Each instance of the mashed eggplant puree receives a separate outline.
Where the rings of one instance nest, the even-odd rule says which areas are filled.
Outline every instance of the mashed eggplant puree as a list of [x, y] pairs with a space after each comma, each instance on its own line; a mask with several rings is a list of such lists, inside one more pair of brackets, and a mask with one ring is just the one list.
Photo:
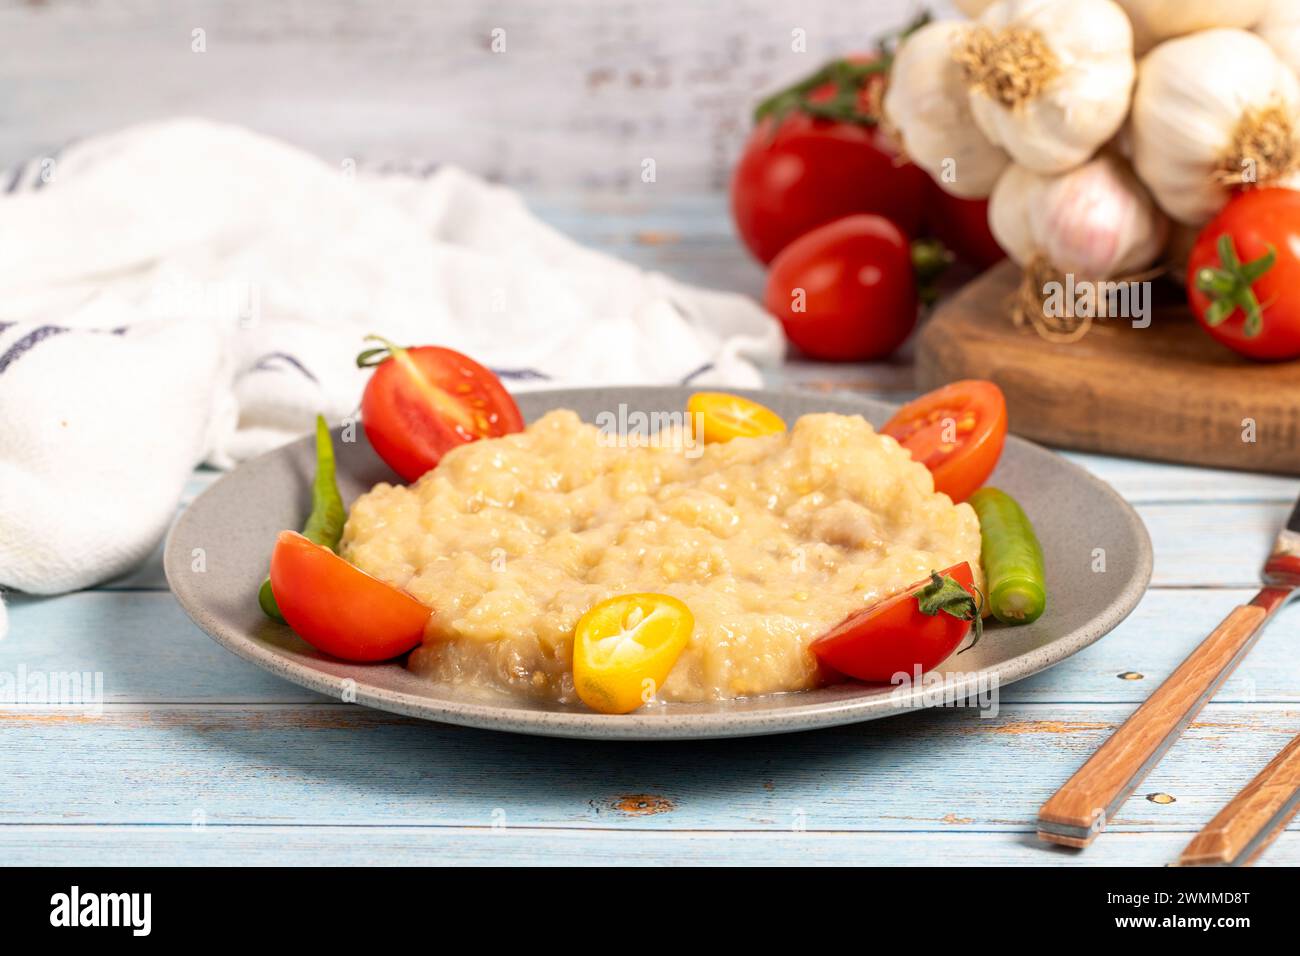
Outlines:
[[809, 643], [852, 612], [964, 559], [979, 576], [980, 530], [973, 509], [934, 491], [930, 473], [891, 438], [877, 434], [861, 416], [806, 414], [790, 432], [709, 445], [688, 455], [670, 440], [619, 448], [571, 411], [556, 409], [520, 433], [460, 446], [412, 486], [378, 485], [354, 503], [341, 542], [342, 555], [369, 573], [414, 595], [434, 609], [422, 646], [409, 657], [412, 670], [440, 681], [495, 686], [557, 702], [576, 701], [572, 677], [572, 634], [579, 617], [598, 601], [629, 592], [664, 592], [686, 602], [695, 617], [695, 631], [660, 692], [660, 700], [703, 701], [812, 688], [820, 677]]

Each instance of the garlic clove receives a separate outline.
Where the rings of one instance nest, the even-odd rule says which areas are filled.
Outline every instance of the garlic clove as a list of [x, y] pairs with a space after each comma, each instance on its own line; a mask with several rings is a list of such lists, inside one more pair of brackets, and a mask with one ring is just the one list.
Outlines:
[[1134, 168], [1162, 208], [1177, 221], [1200, 226], [1209, 220], [1241, 185], [1266, 185], [1284, 182], [1300, 171], [1300, 81], [1260, 37], [1239, 29], [1213, 29], [1163, 42], [1142, 59], [1130, 122]]
[[1295, 73], [1300, 74], [1300, 3], [1295, 0], [1273, 0], [1266, 4], [1266, 9], [1262, 17], [1254, 28], [1254, 32], [1267, 42], [1281, 60]]
[[1127, 115], [1135, 73], [1131, 28], [1122, 10], [1111, 0], [999, 0], [986, 10], [976, 25], [963, 35], [954, 55], [962, 67], [975, 123], [991, 142], [1002, 147], [1016, 163], [1042, 173], [1060, 172], [1084, 162], [1117, 132]]
[[1168, 222], [1122, 157], [1107, 151], [1078, 168], [1056, 175], [1039, 174], [1016, 164], [1008, 168], [995, 187], [989, 203], [990, 228], [998, 242], [1023, 269], [1044, 262], [1054, 272], [1091, 280], [1103, 280], [1132, 274], [1150, 266], [1159, 257], [1168, 236]]
[[1031, 207], [1039, 201], [1046, 177], [1014, 164], [1006, 169], [996, 184], [990, 197], [988, 209], [989, 227], [998, 244], [1018, 266], [1026, 269], [1040, 252], [1030, 214]]
[[950, 53], [968, 25], [959, 21], [934, 21], [908, 37], [896, 53], [882, 107], [888, 123], [897, 131], [903, 151], [911, 161], [922, 168], [946, 191], [962, 198], [986, 198], [1008, 161], [1006, 154], [987, 140], [971, 118], [970, 105], [959, 67]]
[[1116, 0], [1129, 17], [1133, 27], [1135, 52], [1142, 54], [1166, 39], [1214, 28], [1247, 28], [1257, 24], [1266, 14], [1270, 0]]

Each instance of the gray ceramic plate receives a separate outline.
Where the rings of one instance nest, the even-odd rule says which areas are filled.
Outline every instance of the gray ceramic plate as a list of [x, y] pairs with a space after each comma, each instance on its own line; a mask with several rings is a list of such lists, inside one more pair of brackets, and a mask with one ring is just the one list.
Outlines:
[[[1149, 581], [1153, 559], [1148, 536], [1137, 514], [1107, 485], [1052, 452], [1011, 437], [992, 481], [1017, 498], [1034, 521], [1045, 551], [1049, 593], [1048, 611], [1033, 626], [1012, 628], [993, 625], [977, 648], [948, 660], [936, 673], [945, 676], [943, 688], [848, 685], [720, 703], [661, 705], [625, 716], [611, 716], [431, 683], [411, 675], [398, 663], [356, 665], [325, 657], [261, 614], [255, 598], [278, 530], [299, 527], [309, 509], [308, 487], [314, 468], [312, 441], [306, 438], [244, 464], [215, 483], [180, 516], [166, 545], [165, 570], [174, 594], [194, 621], [224, 647], [281, 677], [331, 696], [411, 716], [477, 727], [552, 736], [624, 739], [670, 739], [743, 736], [810, 729], [883, 717], [942, 702], [967, 699], [1038, 672], [1070, 656], [1108, 633], [1134, 608]], [[624, 403], [642, 411], [681, 410], [691, 390], [674, 386], [534, 392], [519, 396], [519, 407], [530, 422], [553, 407], [573, 408], [587, 421]], [[878, 425], [889, 417], [894, 407], [880, 402], [808, 394], [751, 393], [790, 421], [808, 412], [860, 413]], [[358, 428], [355, 443], [337, 442], [340, 490], [348, 503], [379, 480], [397, 480], [371, 449]], [[205, 571], [194, 572], [196, 549], [203, 549]], [[1098, 555], [1104, 553], [1105, 572], [1093, 570]]]

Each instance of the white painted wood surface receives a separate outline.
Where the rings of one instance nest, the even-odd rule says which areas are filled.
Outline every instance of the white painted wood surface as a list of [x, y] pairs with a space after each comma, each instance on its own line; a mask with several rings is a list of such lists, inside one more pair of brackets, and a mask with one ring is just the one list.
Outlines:
[[[507, 859], [540, 863], [821, 862], [1084, 865], [1165, 863], [1300, 728], [1300, 658], [1293, 652], [1300, 608], [1285, 608], [1250, 656], [1092, 849], [1081, 855], [1041, 846], [1033, 838], [1035, 809], [1233, 605], [1249, 598], [1249, 587], [1223, 587], [1222, 575], [1248, 577], [1263, 551], [1258, 535], [1284, 508], [1295, 481], [1076, 455], [1125, 491], [1150, 525], [1163, 576], [1139, 607], [1113, 634], [1057, 667], [1003, 690], [998, 715], [936, 711], [812, 734], [678, 745], [620, 745], [531, 739], [434, 725], [333, 702], [273, 678], [216, 647], [188, 621], [149, 567], [107, 588], [54, 599], [17, 597], [12, 604], [14, 631], [0, 647], [0, 670], [102, 672], [106, 704], [98, 714], [0, 707], [0, 851], [16, 862], [460, 863]], [[1300, 835], [1294, 825], [1267, 854], [1265, 864], [1300, 863]], [[214, 478], [200, 472], [187, 490], [187, 500]]]
[[[192, 113], [243, 124], [298, 144], [334, 161], [452, 162], [522, 188], [685, 194], [722, 189], [748, 126], [749, 112], [761, 92], [810, 72], [828, 57], [869, 47], [876, 35], [907, 22], [921, 6], [913, 0], [554, 0], [391, 0], [382, 3], [363, 0], [103, 0], [0, 1], [0, 167], [53, 150], [67, 141], [145, 119]], [[651, 188], [640, 181], [640, 163], [655, 158], [658, 178]], [[492, 51], [494, 29], [504, 31], [504, 52]], [[799, 30], [804, 31], [805, 53], [792, 49]], [[205, 52], [195, 52], [195, 30], [201, 30]]]

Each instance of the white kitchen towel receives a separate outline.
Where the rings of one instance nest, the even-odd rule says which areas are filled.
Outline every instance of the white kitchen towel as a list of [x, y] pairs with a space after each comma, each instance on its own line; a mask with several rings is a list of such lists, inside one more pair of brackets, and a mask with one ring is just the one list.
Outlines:
[[368, 175], [347, 163], [337, 166], [239, 127], [187, 119], [142, 125], [75, 144], [53, 159], [33, 161], [0, 180], [0, 205], [0, 586], [43, 594], [78, 589], [116, 576], [147, 556], [165, 530], [188, 472], [201, 460], [224, 468], [306, 432], [317, 411], [336, 421], [355, 412], [367, 373], [353, 364], [368, 332], [405, 344], [442, 344], [468, 353], [496, 370], [511, 389], [580, 384], [693, 382], [741, 387], [760, 384], [759, 366], [777, 363], [784, 350], [778, 325], [747, 297], [694, 288], [582, 247], [535, 219], [514, 193], [447, 166], [426, 177]]

